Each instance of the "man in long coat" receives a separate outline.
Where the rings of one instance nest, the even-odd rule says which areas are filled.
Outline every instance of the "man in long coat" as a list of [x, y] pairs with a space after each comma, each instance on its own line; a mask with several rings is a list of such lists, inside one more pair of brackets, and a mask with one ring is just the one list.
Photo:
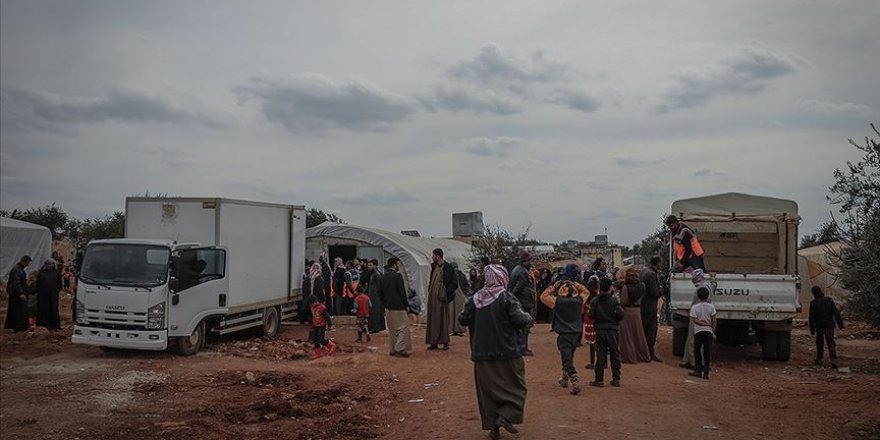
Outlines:
[[25, 270], [31, 262], [31, 256], [24, 256], [20, 260], [11, 270], [8, 276], [7, 290], [8, 300], [7, 314], [4, 326], [5, 329], [11, 329], [17, 332], [24, 331], [29, 328], [28, 315], [29, 314], [27, 302], [27, 277]]
[[641, 304], [641, 315], [643, 327], [651, 358], [654, 362], [661, 362], [655, 351], [655, 346], [658, 329], [657, 307], [659, 299], [663, 295], [659, 278], [659, 272], [662, 266], [662, 259], [658, 256], [651, 258], [650, 267], [642, 271], [640, 275], [641, 281], [646, 285], [646, 294], [643, 296]]
[[454, 268], [444, 260], [444, 254], [442, 249], [433, 249], [432, 256], [433, 262], [431, 268], [431, 273], [428, 291], [427, 306], [427, 321], [426, 342], [429, 346], [428, 350], [438, 350], [438, 345], [442, 344], [444, 350], [448, 350], [450, 341], [448, 315], [449, 302], [454, 299], [455, 292], [458, 286], [457, 278]]

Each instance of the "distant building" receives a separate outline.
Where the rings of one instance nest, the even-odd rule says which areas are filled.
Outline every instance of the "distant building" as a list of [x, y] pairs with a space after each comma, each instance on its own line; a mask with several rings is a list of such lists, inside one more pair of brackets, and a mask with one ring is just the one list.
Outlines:
[[593, 242], [585, 243], [578, 243], [575, 247], [577, 255], [584, 260], [589, 263], [601, 256], [606, 259], [610, 266], [615, 267], [624, 267], [624, 262], [622, 252], [622, 248], [614, 243], [609, 243], [607, 235], [597, 235]]

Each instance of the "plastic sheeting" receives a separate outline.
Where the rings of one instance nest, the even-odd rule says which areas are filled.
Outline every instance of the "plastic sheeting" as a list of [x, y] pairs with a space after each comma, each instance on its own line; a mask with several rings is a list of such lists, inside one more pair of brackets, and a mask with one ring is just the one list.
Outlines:
[[0, 217], [0, 278], [5, 282], [12, 267], [25, 255], [29, 255], [33, 261], [30, 268], [32, 270], [51, 257], [52, 247], [52, 238], [51, 231], [46, 227], [22, 221], [4, 217]]
[[306, 230], [306, 238], [323, 237], [329, 237], [354, 240], [383, 248], [385, 252], [389, 253], [402, 261], [406, 273], [409, 278], [409, 285], [423, 298], [427, 298], [427, 289], [429, 283], [433, 249], [439, 248], [444, 251], [444, 259], [449, 262], [457, 263], [460, 269], [466, 272], [471, 254], [471, 246], [466, 243], [447, 238], [435, 238], [413, 237], [383, 230], [358, 226], [326, 222], [320, 225]]

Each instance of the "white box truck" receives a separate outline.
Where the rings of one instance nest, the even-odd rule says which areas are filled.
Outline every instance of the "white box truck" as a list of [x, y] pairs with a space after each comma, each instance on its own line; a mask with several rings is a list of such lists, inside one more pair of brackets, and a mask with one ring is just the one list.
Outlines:
[[183, 355], [199, 352], [209, 331], [225, 334], [254, 327], [264, 335], [275, 336], [282, 321], [297, 316], [296, 301], [300, 299], [305, 253], [305, 207], [216, 198], [164, 198], [132, 197], [126, 199], [125, 239], [93, 240], [86, 249], [77, 288], [76, 322], [71, 342], [110, 348], [157, 350], [171, 349]]
[[[716, 289], [710, 300], [717, 310], [718, 327], [716, 336], [719, 342], [729, 345], [742, 345], [760, 341], [764, 359], [788, 361], [790, 355], [792, 318], [802, 309], [799, 300], [800, 282], [797, 272], [798, 206], [794, 201], [735, 193], [717, 195], [676, 201], [672, 206], [672, 214], [694, 230], [704, 252], [705, 265], [708, 273], [715, 273]], [[688, 313], [694, 299], [696, 289], [688, 273], [672, 273], [670, 282], [673, 317], [673, 351], [676, 356], [682, 356], [688, 331]]]

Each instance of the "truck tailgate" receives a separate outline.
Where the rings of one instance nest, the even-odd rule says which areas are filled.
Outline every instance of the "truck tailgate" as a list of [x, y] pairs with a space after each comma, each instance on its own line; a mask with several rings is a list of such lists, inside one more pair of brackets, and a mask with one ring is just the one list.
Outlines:
[[[737, 319], [774, 321], [787, 319], [800, 310], [799, 293], [799, 279], [798, 275], [732, 274], [717, 274], [714, 279], [717, 283], [717, 287], [710, 300], [717, 310], [719, 319]], [[677, 313], [686, 313], [694, 300], [696, 289], [689, 274], [677, 273], [671, 276], [671, 305]]]

